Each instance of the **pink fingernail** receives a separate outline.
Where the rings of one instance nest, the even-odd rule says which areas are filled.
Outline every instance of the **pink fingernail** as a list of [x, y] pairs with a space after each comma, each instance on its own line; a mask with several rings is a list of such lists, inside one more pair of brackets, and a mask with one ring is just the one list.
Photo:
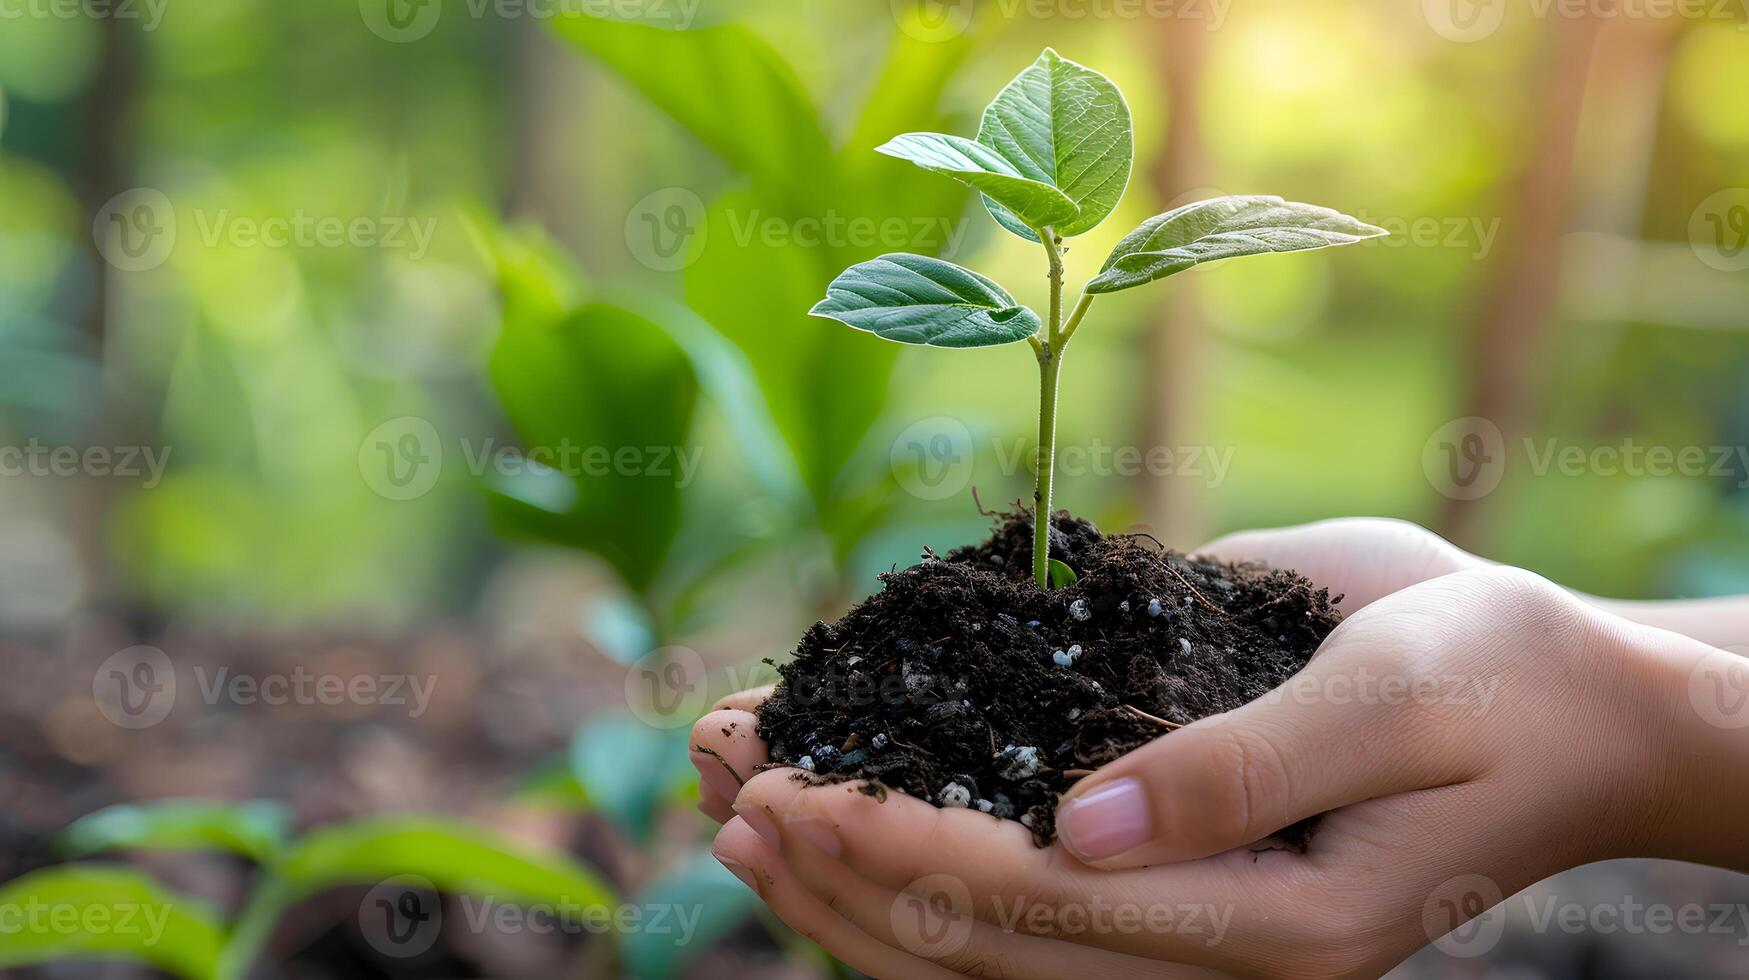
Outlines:
[[786, 831], [793, 834], [829, 857], [838, 859], [842, 854], [842, 843], [828, 822], [820, 817], [810, 816], [791, 816], [784, 819], [784, 826]]
[[704, 753], [692, 752], [690, 758], [695, 767], [699, 771], [701, 782], [726, 802], [732, 802], [738, 794], [741, 785], [727, 770], [719, 759]]
[[757, 894], [759, 890], [756, 877], [751, 869], [731, 859], [713, 853], [714, 857], [727, 869]]
[[1059, 834], [1066, 848], [1083, 861], [1100, 861], [1122, 853], [1145, 842], [1152, 833], [1152, 818], [1150, 806], [1140, 784], [1132, 779], [1122, 777], [1071, 801], [1059, 816], [1058, 825]]
[[772, 847], [780, 851], [782, 850], [782, 839], [777, 826], [772, 817], [759, 806], [748, 804], [735, 804], [732, 809]]

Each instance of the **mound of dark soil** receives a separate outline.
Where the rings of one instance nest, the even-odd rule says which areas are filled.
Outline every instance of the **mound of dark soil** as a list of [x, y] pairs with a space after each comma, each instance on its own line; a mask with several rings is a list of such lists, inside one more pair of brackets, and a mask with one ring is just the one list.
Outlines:
[[[1300, 669], [1340, 620], [1328, 592], [1289, 571], [1197, 561], [1163, 549], [1146, 536], [1104, 535], [1092, 524], [1059, 510], [1052, 518], [1052, 551], [1080, 575], [1069, 587], [1045, 592], [1031, 578], [1032, 515], [1024, 510], [1002, 517], [990, 541], [881, 576], [884, 587], [835, 624], [817, 623], [804, 635], [793, 661], [781, 666], [778, 692], [759, 709], [759, 734], [769, 743], [774, 764], [801, 767], [816, 781], [872, 780], [871, 794], [892, 788], [941, 806], [967, 806], [1028, 825], [1040, 847], [1054, 840], [1058, 796], [1092, 769], [1198, 718], [1241, 706], [1277, 686]], [[1309, 820], [1276, 834], [1276, 840], [1303, 850], [1313, 828]]]

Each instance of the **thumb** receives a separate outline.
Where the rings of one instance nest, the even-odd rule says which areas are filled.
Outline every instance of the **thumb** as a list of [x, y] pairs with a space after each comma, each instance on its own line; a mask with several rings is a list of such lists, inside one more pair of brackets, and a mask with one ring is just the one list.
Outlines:
[[1225, 535], [1197, 550], [1197, 554], [1229, 561], [1260, 561], [1277, 568], [1291, 569], [1342, 596], [1341, 608], [1349, 614], [1397, 591], [1437, 577], [1488, 564], [1424, 528], [1406, 521], [1376, 518], [1339, 518], [1285, 528], [1243, 531]]
[[1084, 863], [1110, 870], [1197, 859], [1258, 841], [1300, 820], [1358, 801], [1465, 781], [1484, 772], [1486, 755], [1461, 736], [1473, 726], [1452, 721], [1455, 710], [1438, 686], [1452, 680], [1440, 667], [1454, 649], [1500, 642], [1500, 637], [1484, 635], [1465, 596], [1479, 592], [1461, 583], [1486, 572], [1465, 572], [1406, 590], [1361, 611], [1334, 632], [1308, 666], [1278, 688], [1239, 709], [1200, 720], [1124, 756], [1082, 780], [1063, 799], [1056, 826], [1063, 846]]

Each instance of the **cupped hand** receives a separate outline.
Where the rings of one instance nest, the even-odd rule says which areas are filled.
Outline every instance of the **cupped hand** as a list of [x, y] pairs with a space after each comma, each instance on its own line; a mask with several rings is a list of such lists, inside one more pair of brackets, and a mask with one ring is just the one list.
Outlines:
[[[1529, 573], [1482, 562], [1409, 525], [1386, 522], [1329, 522], [1286, 531], [1239, 534], [1209, 545], [1208, 554], [1294, 567], [1347, 596], [1350, 615], [1300, 674], [1257, 702], [1192, 724], [1112, 763], [1073, 788], [1059, 813], [1059, 844], [1038, 850], [1023, 827], [969, 810], [941, 809], [894, 792], [880, 802], [849, 785], [806, 788], [788, 768], [752, 774], [767, 759], [751, 711], [768, 692], [740, 694], [700, 721], [693, 735], [705, 788], [701, 808], [725, 823], [713, 851], [792, 925], [853, 966], [874, 975], [1048, 977], [1094, 972], [1123, 976], [1378, 974], [1515, 891], [1554, 872], [1603, 857], [1668, 852], [1680, 818], [1662, 804], [1700, 774], [1679, 759], [1700, 760], [1684, 689], [1697, 663], [1714, 652], [1695, 641], [1621, 620]], [[1307, 854], [1255, 850], [1251, 846], [1282, 826], [1326, 813]]]

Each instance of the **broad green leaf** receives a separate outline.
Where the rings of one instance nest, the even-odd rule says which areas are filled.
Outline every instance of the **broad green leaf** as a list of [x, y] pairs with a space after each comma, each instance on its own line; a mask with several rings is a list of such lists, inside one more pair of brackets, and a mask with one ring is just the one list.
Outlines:
[[287, 808], [270, 800], [232, 803], [185, 800], [166, 800], [114, 806], [89, 814], [67, 827], [58, 838], [59, 848], [70, 857], [81, 857], [107, 850], [133, 848], [187, 851], [211, 850], [230, 852], [264, 863], [288, 841], [293, 821]]
[[671, 730], [654, 728], [629, 715], [619, 714], [597, 717], [578, 731], [570, 748], [571, 772], [596, 809], [614, 821], [620, 828], [639, 840], [647, 839], [653, 828], [660, 802], [670, 798], [679, 784], [697, 778], [688, 758], [689, 729]]
[[88, 865], [65, 865], [34, 872], [0, 885], [0, 908], [12, 913], [0, 918], [0, 968], [11, 969], [64, 960], [123, 960], [150, 965], [173, 975], [198, 980], [214, 977], [221, 953], [223, 927], [213, 910], [200, 901], [166, 890], [144, 874], [130, 870]]
[[724, 868], [708, 851], [693, 851], [676, 866], [652, 879], [635, 899], [643, 907], [670, 907], [699, 913], [688, 935], [677, 931], [641, 930], [621, 937], [620, 954], [628, 973], [639, 980], [666, 980], [687, 975], [687, 965], [753, 915], [758, 905], [758, 897]]
[[976, 141], [997, 151], [1024, 176], [1056, 187], [1079, 208], [1074, 218], [1035, 222], [997, 195], [986, 193], [986, 205], [997, 222], [1021, 236], [1037, 242], [1033, 228], [1050, 223], [1062, 237], [1080, 235], [1098, 225], [1116, 206], [1126, 189], [1132, 167], [1133, 139], [1130, 111], [1119, 89], [1104, 75], [1066, 59], [1050, 48], [1003, 89], [985, 111]]
[[829, 203], [830, 146], [813, 105], [791, 67], [761, 39], [740, 25], [730, 24], [680, 31], [589, 17], [553, 17], [553, 28], [626, 80], [705, 145], [774, 192]]
[[1047, 562], [1049, 586], [1054, 589], [1067, 587], [1078, 581], [1078, 575], [1072, 568], [1062, 561], [1055, 559], [1048, 559]]
[[1235, 196], [1196, 202], [1148, 219], [1117, 244], [1100, 273], [1085, 289], [1090, 294], [1108, 293], [1141, 285], [1207, 262], [1250, 255], [1307, 250], [1344, 245], [1387, 234], [1385, 230], [1324, 207], [1286, 201], [1275, 196]]
[[906, 133], [877, 148], [877, 152], [909, 161], [925, 169], [950, 176], [976, 189], [1008, 211], [1010, 219], [1034, 226], [1077, 224], [1078, 204], [1051, 182], [1051, 174], [1040, 169], [1025, 157], [1013, 157], [976, 141], [950, 135], [934, 133]]
[[[920, 32], [903, 30], [893, 32], [883, 69], [868, 87], [865, 101], [838, 157], [840, 166], [854, 174], [874, 162], [898, 166], [866, 152], [868, 148], [898, 132], [946, 128], [947, 120], [940, 108], [941, 94], [972, 49], [968, 33], [937, 41]], [[899, 15], [906, 21], [915, 21], [921, 14], [916, 8]], [[889, 206], [903, 203], [889, 200]]]
[[[754, 235], [743, 240], [736, 237], [737, 223], [772, 206], [756, 194], [741, 191], [718, 200], [708, 211], [708, 243], [697, 262], [686, 271], [686, 298], [689, 305], [739, 347], [750, 360], [773, 417], [795, 459], [820, 520], [829, 526], [841, 471], [883, 409], [898, 348], [858, 331], [825, 329], [806, 312], [819, 297], [820, 286], [850, 263], [837, 261], [838, 250], [810, 248], [790, 239]], [[955, 185], [922, 175], [929, 183]]]
[[399, 878], [422, 878], [444, 893], [469, 895], [508, 905], [549, 905], [614, 906], [618, 900], [611, 886], [596, 873], [563, 853], [534, 850], [506, 839], [487, 828], [444, 816], [377, 817], [323, 828], [295, 843], [253, 892], [224, 955], [219, 974], [227, 979], [245, 976], [285, 910], [301, 899], [330, 888], [351, 885], [373, 885]]
[[895, 253], [851, 267], [829, 284], [827, 297], [813, 307], [810, 314], [831, 319], [900, 343], [953, 348], [993, 346], [1022, 340], [1040, 330], [1041, 320], [992, 280], [947, 261], [905, 253]]
[[[659, 324], [616, 305], [590, 302], [560, 317], [509, 315], [513, 305], [507, 301], [507, 314], [488, 366], [493, 385], [527, 453], [539, 452], [577, 488], [566, 509], [555, 513], [538, 502], [565, 503], [567, 499], [551, 493], [496, 493], [492, 499], [495, 518], [504, 529], [587, 550], [610, 562], [633, 592], [648, 593], [656, 580], [681, 521], [683, 465], [686, 456], [699, 381], [684, 349]], [[550, 477], [548, 471], [525, 467], [524, 479]], [[622, 450], [636, 457], [629, 463], [615, 462]]]

